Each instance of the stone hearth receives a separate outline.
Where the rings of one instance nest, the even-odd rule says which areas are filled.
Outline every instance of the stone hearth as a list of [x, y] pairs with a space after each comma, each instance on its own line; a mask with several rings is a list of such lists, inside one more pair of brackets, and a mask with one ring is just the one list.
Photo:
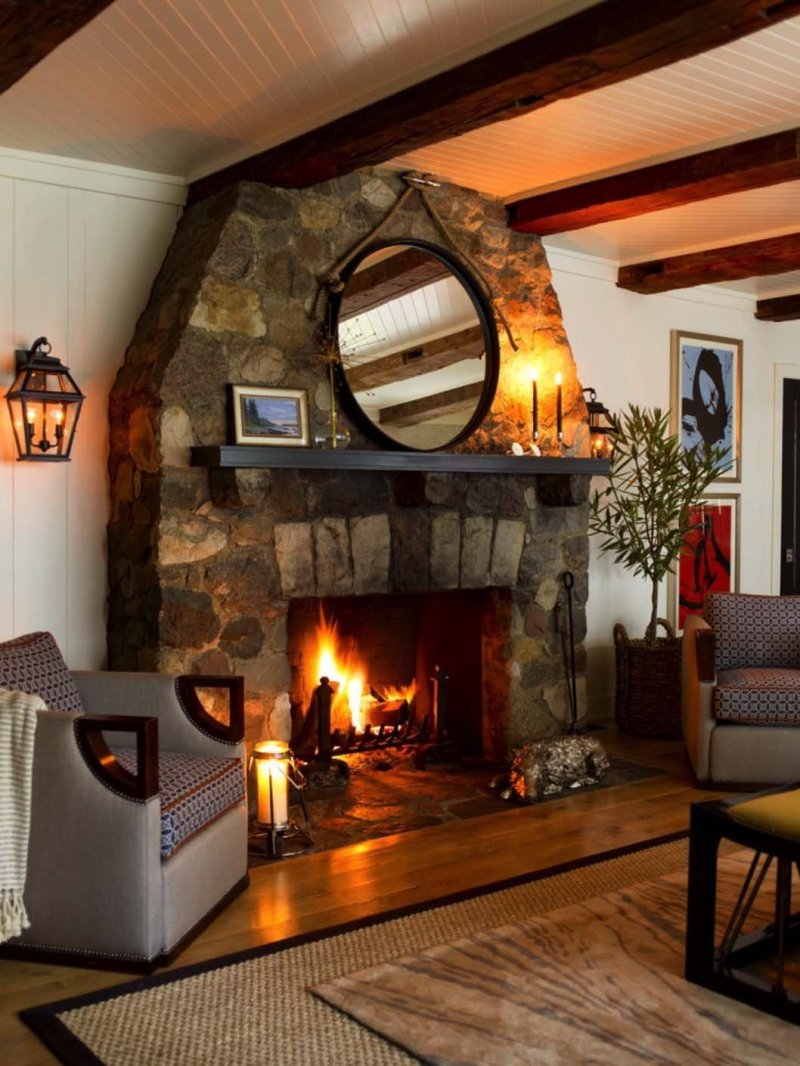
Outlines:
[[[587, 476], [564, 479], [568, 490], [557, 500], [529, 475], [195, 468], [190, 465], [190, 446], [224, 443], [228, 438], [227, 384], [243, 383], [307, 389], [312, 435], [325, 429], [329, 397], [326, 370], [314, 338], [317, 279], [382, 217], [402, 187], [398, 176], [388, 171], [364, 171], [307, 191], [280, 190], [244, 183], [185, 212], [114, 387], [110, 404], [112, 513], [109, 529], [109, 663], [112, 668], [244, 674], [247, 688], [247, 739], [288, 733], [285, 698], [292, 679], [286, 650], [288, 605], [294, 598], [421, 593], [452, 589], [508, 590], [496, 599], [505, 612], [485, 658], [503, 698], [492, 755], [533, 735], [554, 734], [569, 717], [559, 608], [563, 570], [573, 571], [579, 673], [583, 675], [584, 608], [588, 592]], [[479, 261], [516, 339], [516, 352], [501, 332], [501, 377], [492, 411], [480, 431], [453, 451], [507, 453], [512, 441], [530, 439], [530, 365], [535, 360], [542, 382], [563, 374], [566, 454], [588, 454], [583, 401], [543, 248], [537, 238], [508, 231], [500, 202], [450, 186], [436, 191], [438, 208], [473, 259]], [[429, 218], [412, 204], [397, 214], [384, 236], [409, 236], [442, 243]], [[543, 412], [543, 443], [552, 445], [553, 417]], [[372, 448], [351, 425], [352, 447]]]

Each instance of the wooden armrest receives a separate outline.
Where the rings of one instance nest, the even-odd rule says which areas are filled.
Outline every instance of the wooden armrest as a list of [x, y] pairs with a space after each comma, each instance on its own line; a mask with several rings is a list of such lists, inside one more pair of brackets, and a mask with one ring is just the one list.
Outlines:
[[713, 683], [716, 677], [715, 658], [715, 632], [709, 628], [698, 628], [696, 632], [696, 648], [698, 681], [703, 682]]
[[[204, 733], [220, 741], [231, 744], [239, 744], [244, 738], [244, 678], [239, 675], [181, 675], [176, 678], [176, 689], [179, 701], [190, 720]], [[228, 689], [228, 723], [220, 722], [206, 711], [196, 691], [200, 688], [213, 688]]]
[[[92, 772], [106, 787], [133, 800], [147, 801], [158, 793], [158, 718], [141, 716], [84, 715], [76, 719], [75, 726], [78, 745], [84, 759]], [[135, 775], [126, 770], [118, 761], [106, 743], [103, 732], [126, 732], [135, 734], [137, 761], [137, 771]]]

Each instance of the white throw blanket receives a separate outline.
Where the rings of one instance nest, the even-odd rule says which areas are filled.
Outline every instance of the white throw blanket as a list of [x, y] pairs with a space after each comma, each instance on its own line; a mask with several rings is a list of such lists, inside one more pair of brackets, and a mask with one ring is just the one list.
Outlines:
[[30, 925], [23, 901], [23, 893], [26, 875], [30, 822], [34, 737], [38, 712], [47, 706], [40, 697], [20, 692], [0, 690], [0, 943], [19, 934]]

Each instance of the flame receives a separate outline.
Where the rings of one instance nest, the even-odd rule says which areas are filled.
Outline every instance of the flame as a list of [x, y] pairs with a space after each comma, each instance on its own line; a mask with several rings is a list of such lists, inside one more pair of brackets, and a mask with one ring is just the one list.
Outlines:
[[[357, 732], [364, 732], [370, 707], [378, 702], [370, 693], [367, 681], [367, 669], [354, 642], [341, 639], [336, 622], [328, 619], [321, 608], [319, 621], [314, 636], [314, 647], [309, 659], [314, 665], [313, 685], [316, 685], [321, 677], [328, 677], [336, 689], [331, 708], [332, 728], [345, 729], [352, 725]], [[401, 686], [381, 687], [380, 695], [386, 700], [405, 700], [410, 703], [416, 695], [416, 684], [413, 680], [409, 685]]]
[[360, 660], [355, 647], [340, 640], [337, 623], [327, 619], [322, 610], [316, 632], [316, 679], [326, 676], [332, 682], [336, 683], [336, 691], [332, 705], [332, 723], [344, 720], [358, 731], [363, 731], [365, 719], [362, 710], [362, 700], [366, 685], [364, 664]]
[[381, 693], [387, 701], [403, 700], [411, 704], [416, 695], [416, 681], [413, 681], [407, 685], [382, 687]]

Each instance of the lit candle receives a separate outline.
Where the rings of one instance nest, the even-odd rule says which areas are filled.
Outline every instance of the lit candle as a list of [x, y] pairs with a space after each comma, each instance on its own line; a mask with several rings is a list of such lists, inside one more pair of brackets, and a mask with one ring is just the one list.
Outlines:
[[537, 372], [537, 368], [531, 368], [530, 374], [532, 385], [532, 421], [533, 439], [534, 443], [538, 442], [539, 433], [538, 424], [538, 395]]
[[559, 442], [563, 440], [563, 422], [562, 399], [562, 376], [560, 372], [555, 374], [555, 382], [557, 389], [557, 403], [556, 418], [557, 438]]
[[53, 412], [54, 434], [57, 442], [61, 443], [63, 438], [63, 432], [64, 412], [62, 408], [56, 408]]
[[254, 754], [257, 772], [257, 788], [258, 796], [257, 819], [260, 824], [281, 828], [288, 825], [288, 783], [286, 773], [286, 761], [288, 757], [288, 744], [280, 741], [265, 741], [255, 745]]

